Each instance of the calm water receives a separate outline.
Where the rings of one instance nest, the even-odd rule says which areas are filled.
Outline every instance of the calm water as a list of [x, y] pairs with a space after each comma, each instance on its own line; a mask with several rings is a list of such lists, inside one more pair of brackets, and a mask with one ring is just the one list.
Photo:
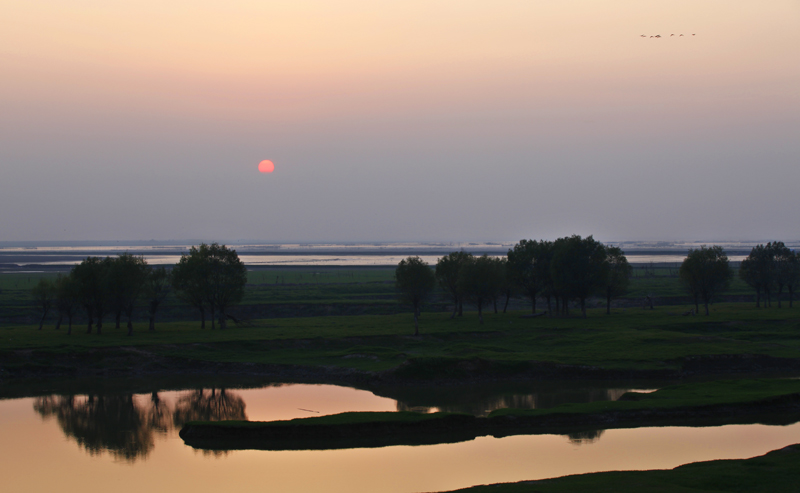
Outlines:
[[[190, 491], [375, 492], [439, 491], [479, 484], [541, 478], [601, 470], [667, 468], [692, 461], [755, 456], [800, 440], [800, 424], [781, 427], [753, 425], [706, 428], [650, 428], [602, 431], [574, 436], [547, 435], [494, 438], [484, 437], [456, 444], [320, 451], [237, 451], [216, 454], [188, 448], [176, 434], [182, 424], [189, 419], [230, 419], [275, 420], [352, 411], [388, 411], [416, 407], [413, 403], [382, 397], [366, 391], [328, 385], [285, 385], [244, 390], [211, 389], [140, 394], [53, 396], [0, 400], [0, 462], [4, 491]], [[450, 404], [455, 410], [466, 405], [475, 408], [507, 402], [534, 407], [568, 400], [581, 401], [618, 398], [625, 389], [574, 389], [566, 393], [515, 394], [511, 392], [470, 403]]]
[[[504, 255], [515, 243], [450, 243], [450, 244], [321, 244], [306, 245], [292, 244], [269, 245], [265, 244], [233, 245], [244, 263], [251, 266], [359, 266], [394, 265], [410, 255], [418, 255], [429, 264], [435, 264], [438, 259], [449, 252], [463, 249], [477, 254]], [[183, 253], [187, 253], [191, 245], [121, 245], [107, 246], [42, 246], [32, 247], [10, 246], [0, 247], [0, 264], [16, 265], [22, 267], [29, 265], [75, 265], [87, 256], [111, 256], [126, 252], [144, 256], [149, 263], [159, 265], [175, 264]], [[628, 253], [628, 260], [633, 263], [682, 263], [688, 248], [698, 248], [701, 243], [678, 243], [657, 247], [640, 243], [622, 244]], [[725, 245], [731, 261], [741, 261], [752, 245], [748, 243], [731, 243]]]

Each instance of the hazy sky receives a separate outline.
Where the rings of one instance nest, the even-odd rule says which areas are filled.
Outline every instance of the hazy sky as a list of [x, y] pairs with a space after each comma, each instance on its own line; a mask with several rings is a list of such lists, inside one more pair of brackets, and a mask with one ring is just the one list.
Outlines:
[[[0, 240], [260, 239], [267, 241], [501, 241], [591, 233], [600, 240], [651, 239], [799, 239], [798, 188], [800, 181], [800, 0], [661, 0], [378, 1], [160, 0], [6, 0], [0, 4]], [[262, 158], [275, 161], [275, 173], [262, 175], [256, 170]]]

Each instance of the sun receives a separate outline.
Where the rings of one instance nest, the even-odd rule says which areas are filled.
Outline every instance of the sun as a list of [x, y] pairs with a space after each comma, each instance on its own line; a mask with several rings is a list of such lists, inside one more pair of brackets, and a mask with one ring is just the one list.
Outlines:
[[275, 167], [273, 162], [269, 160], [264, 160], [259, 163], [258, 168], [259, 172], [264, 173], [271, 173], [273, 172]]

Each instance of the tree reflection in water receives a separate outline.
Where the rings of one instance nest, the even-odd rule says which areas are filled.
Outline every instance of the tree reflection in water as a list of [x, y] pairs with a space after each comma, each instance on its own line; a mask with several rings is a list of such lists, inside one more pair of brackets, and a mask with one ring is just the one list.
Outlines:
[[424, 398], [411, 402], [398, 399], [397, 404], [397, 411], [433, 412], [437, 410], [442, 412], [465, 413], [477, 416], [487, 416], [494, 410], [511, 408], [522, 409], [546, 409], [569, 403], [587, 403], [599, 401], [615, 401], [625, 393], [628, 389], [616, 389], [589, 388], [585, 389], [568, 389], [564, 390], [524, 394], [513, 393], [487, 396], [483, 395], [467, 395], [462, 399], [456, 399], [452, 398], [447, 402], [436, 405], [436, 398]]
[[132, 394], [127, 395], [91, 395], [84, 399], [78, 399], [74, 396], [53, 396], [37, 398], [34, 403], [34, 409], [45, 418], [55, 417], [65, 435], [74, 439], [93, 456], [108, 450], [115, 458], [130, 461], [146, 456], [154, 447], [153, 429], [148, 426], [143, 410], [135, 401]]
[[34, 410], [44, 418], [55, 418], [65, 435], [73, 439], [92, 456], [107, 451], [116, 458], [130, 462], [147, 457], [155, 445], [154, 434], [165, 434], [191, 420], [219, 420], [246, 419], [244, 399], [224, 389], [214, 389], [207, 391], [200, 389], [179, 398], [173, 411], [157, 392], [152, 393], [148, 402], [138, 403], [133, 394], [76, 396], [72, 395], [39, 397], [34, 400]]
[[181, 428], [186, 423], [191, 421], [247, 420], [244, 399], [223, 389], [211, 389], [209, 394], [203, 389], [199, 389], [179, 398], [173, 416], [173, 421], [176, 428]]
[[577, 445], [590, 444], [595, 442], [599, 440], [605, 430], [594, 430], [590, 431], [586, 431], [573, 433], [568, 434], [567, 436], [570, 442], [571, 443]]

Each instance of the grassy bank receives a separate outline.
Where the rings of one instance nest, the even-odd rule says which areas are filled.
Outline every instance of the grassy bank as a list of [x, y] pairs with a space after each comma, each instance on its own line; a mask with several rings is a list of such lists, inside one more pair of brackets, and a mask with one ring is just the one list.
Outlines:
[[652, 393], [627, 393], [620, 400], [575, 404], [567, 404], [547, 409], [502, 409], [493, 412], [486, 418], [463, 414], [443, 413], [424, 414], [409, 412], [356, 412], [283, 421], [259, 422], [233, 421], [188, 423], [180, 433], [185, 442], [195, 447], [221, 449], [258, 448], [273, 450], [294, 449], [320, 449], [446, 443], [469, 440], [485, 435], [501, 436], [548, 433], [564, 434], [600, 429], [651, 426], [717, 426], [727, 424], [767, 423], [782, 424], [796, 422], [800, 417], [800, 379], [756, 379], [684, 384], [667, 387]]
[[529, 367], [532, 362], [602, 368], [612, 370], [689, 371], [697, 358], [714, 358], [724, 366], [724, 357], [733, 356], [749, 358], [753, 355], [800, 360], [800, 309], [758, 310], [748, 304], [714, 304], [711, 316], [682, 316], [680, 309], [670, 308], [618, 310], [608, 317], [599, 310], [590, 310], [589, 318], [525, 318], [523, 312], [487, 316], [482, 326], [473, 312], [452, 320], [444, 313], [423, 313], [420, 337], [413, 337], [410, 315], [318, 317], [258, 320], [252, 326], [217, 330], [200, 330], [197, 323], [179, 322], [161, 324], [154, 333], [137, 324], [132, 338], [108, 325], [101, 335], [83, 333], [83, 327], [74, 327], [72, 337], [51, 328], [40, 331], [29, 325], [0, 327], [0, 368], [48, 367], [56, 357], [69, 355], [74, 363], [64, 360], [62, 364], [84, 370], [80, 355], [91, 355], [94, 368], [102, 367], [102, 357], [121, 350], [131, 358], [166, 357], [178, 362], [246, 363], [347, 369], [371, 372], [392, 371], [406, 379], [430, 379], [439, 376], [456, 378], [491, 367], [500, 372], [513, 372]]
[[631, 471], [614, 471], [570, 476], [544, 480], [479, 486], [458, 490], [458, 493], [561, 493], [581, 491], [624, 493], [657, 492], [719, 492], [742, 493], [765, 492], [769, 493], [796, 491], [800, 477], [800, 445], [793, 445], [755, 458], [736, 460], [718, 460], [688, 464], [669, 470]]

